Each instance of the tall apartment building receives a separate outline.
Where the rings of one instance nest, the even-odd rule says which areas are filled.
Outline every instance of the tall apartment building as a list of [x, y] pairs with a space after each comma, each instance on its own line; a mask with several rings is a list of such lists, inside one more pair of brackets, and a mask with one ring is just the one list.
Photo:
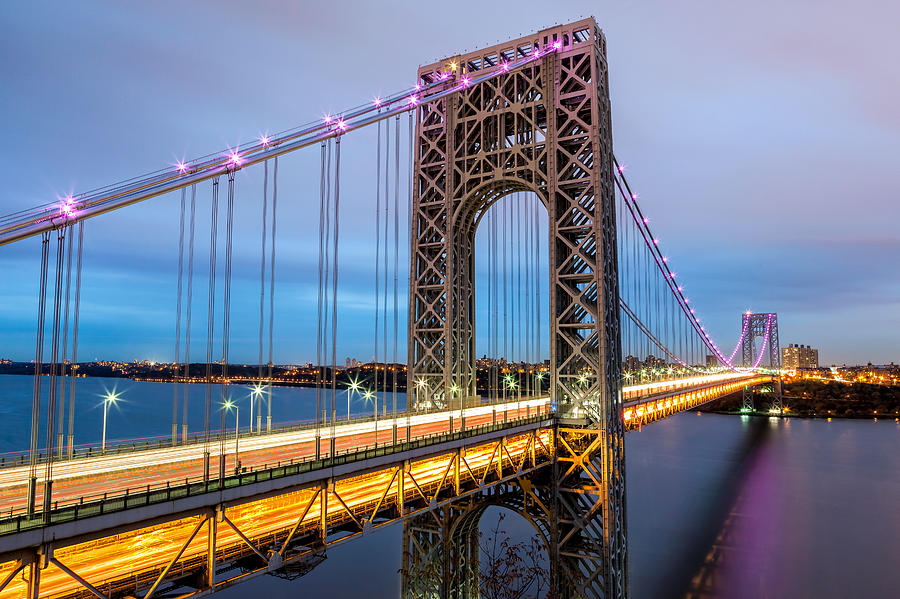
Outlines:
[[782, 348], [782, 368], [793, 370], [806, 369], [814, 369], [818, 368], [818, 350], [812, 348], [808, 345], [802, 345], [790, 344], [789, 346]]

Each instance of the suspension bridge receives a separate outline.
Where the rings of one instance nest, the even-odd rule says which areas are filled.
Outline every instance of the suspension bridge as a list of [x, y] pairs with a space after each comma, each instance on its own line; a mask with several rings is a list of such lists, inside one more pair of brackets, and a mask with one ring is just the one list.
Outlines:
[[[593, 19], [585, 19], [420, 67], [414, 86], [305, 125], [123, 182], [11, 214], [0, 221], [0, 245], [35, 244], [36, 333], [30, 446], [0, 465], [0, 597], [181, 597], [205, 595], [266, 573], [298, 578], [324, 559], [327, 548], [394, 523], [403, 523], [403, 597], [470, 597], [478, 594], [477, 523], [487, 505], [506, 505], [534, 524], [548, 551], [551, 587], [562, 597], [626, 597], [627, 589], [624, 448], [625, 432], [728, 395], [764, 385], [779, 389], [776, 315], [746, 314], [733, 352], [720, 348], [703, 325], [613, 150], [605, 38]], [[97, 445], [76, 444], [79, 321], [92, 221], [149, 201], [167, 203], [178, 237], [173, 340], [171, 436], [144, 443]], [[314, 333], [296, 343], [316, 345], [314, 415], [301, 425], [272, 422], [274, 348], [283, 320], [302, 309], [315, 324]], [[348, 276], [372, 277], [370, 367], [351, 379], [339, 368]], [[285, 246], [317, 259], [313, 301], [279, 296], [276, 257], [284, 261]], [[237, 378], [229, 357], [255, 352], [255, 418], [231, 429], [225, 423]], [[275, 228], [286, 198], [319, 217], [299, 234], [318, 243], [301, 245], [297, 226]], [[202, 427], [189, 426], [187, 387], [204, 386]], [[348, 268], [347, 238], [371, 240], [364, 267]], [[234, 275], [235, 264], [259, 257], [258, 286]], [[296, 189], [286, 189], [283, 172], [305, 160], [309, 174]], [[250, 350], [232, 337], [248, 320], [259, 326]], [[253, 312], [236, 315], [232, 299], [259, 294]], [[350, 415], [353, 394], [372, 403], [369, 413]], [[258, 251], [234, 243], [243, 231], [258, 237]], [[345, 167], [350, 155], [367, 169]]]

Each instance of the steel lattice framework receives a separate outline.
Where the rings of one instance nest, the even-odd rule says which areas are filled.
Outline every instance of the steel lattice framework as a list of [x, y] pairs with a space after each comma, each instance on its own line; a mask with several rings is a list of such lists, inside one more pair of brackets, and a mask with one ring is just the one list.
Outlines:
[[[771, 369], [781, 369], [781, 355], [778, 330], [777, 313], [748, 313], [742, 315], [742, 329], [744, 333], [741, 340], [742, 365], [746, 367], [758, 367], [767, 345]], [[779, 413], [783, 412], [783, 401], [780, 381], [776, 380], [771, 393], [773, 401], [771, 409]], [[749, 385], [744, 387], [742, 398], [742, 411], [750, 412], [755, 409], [753, 397]], [[755, 341], [757, 337], [762, 337], [763, 345], [758, 356], [755, 350]]]
[[[419, 82], [428, 86], [454, 68], [459, 77], [531, 55], [539, 55], [532, 64], [420, 106], [417, 111], [411, 244], [409, 375], [426, 394], [417, 394], [416, 404], [454, 408], [475, 395], [474, 247], [476, 226], [491, 205], [501, 197], [519, 191], [535, 192], [549, 212], [551, 398], [563, 423], [578, 423], [560, 432], [558, 452], [572, 463], [557, 468], [552, 504], [555, 535], [550, 544], [551, 567], [561, 596], [624, 597], [626, 593], [624, 439], [620, 382], [619, 309], [611, 124], [605, 38], [593, 19], [587, 19], [419, 68]], [[540, 48], [557, 48], [556, 52], [539, 54]]]
[[781, 362], [781, 357], [778, 333], [777, 313], [745, 313], [742, 317], [742, 330], [746, 331], [742, 338], [741, 344], [742, 354], [742, 365], [746, 367], [756, 366], [755, 338], [763, 336], [763, 343], [768, 345], [770, 364], [771, 368], [780, 368]]

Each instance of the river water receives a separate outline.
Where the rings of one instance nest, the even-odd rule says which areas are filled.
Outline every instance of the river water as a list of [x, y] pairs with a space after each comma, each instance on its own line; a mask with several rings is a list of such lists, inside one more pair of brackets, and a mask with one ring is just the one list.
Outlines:
[[[892, 420], [820, 420], [751, 418], [692, 413], [673, 416], [626, 435], [630, 596], [634, 599], [697, 598], [897, 598], [900, 581], [900, 424]], [[265, 575], [218, 594], [225, 599], [265, 594], [268, 599], [303, 597], [398, 597], [400, 584], [401, 526], [393, 526], [331, 549], [326, 560], [303, 578], [290, 582]], [[109, 415], [110, 437], [166, 436], [171, 428], [172, 388], [170, 384], [87, 378], [78, 380], [76, 443], [99, 440], [103, 392], [115, 388], [124, 401]], [[0, 452], [27, 447], [31, 394], [31, 377], [0, 376]], [[314, 394], [310, 389], [276, 388], [273, 403], [273, 420], [278, 423], [311, 419]], [[189, 388], [191, 430], [203, 423], [204, 386], [195, 384]], [[505, 526], [514, 538], [530, 534], [524, 520], [506, 519]], [[372, 409], [352, 397], [351, 413]], [[346, 414], [346, 395], [339, 395], [338, 414]], [[236, 398], [246, 397], [246, 388], [234, 388]], [[241, 419], [245, 427], [249, 417], [242, 408]]]

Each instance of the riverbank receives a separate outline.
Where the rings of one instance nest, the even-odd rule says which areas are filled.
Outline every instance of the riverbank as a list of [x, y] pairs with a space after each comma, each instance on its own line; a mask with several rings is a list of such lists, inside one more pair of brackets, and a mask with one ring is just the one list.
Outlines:
[[[833, 381], [820, 381], [802, 380], [784, 384], [783, 393], [783, 403], [786, 415], [797, 417], [818, 418], [900, 418], [900, 387], [860, 383], [848, 383]], [[742, 399], [740, 393], [705, 404], [701, 411], [726, 414], [740, 414]], [[771, 396], [757, 393], [753, 400], [759, 413], [766, 414], [771, 403]]]

